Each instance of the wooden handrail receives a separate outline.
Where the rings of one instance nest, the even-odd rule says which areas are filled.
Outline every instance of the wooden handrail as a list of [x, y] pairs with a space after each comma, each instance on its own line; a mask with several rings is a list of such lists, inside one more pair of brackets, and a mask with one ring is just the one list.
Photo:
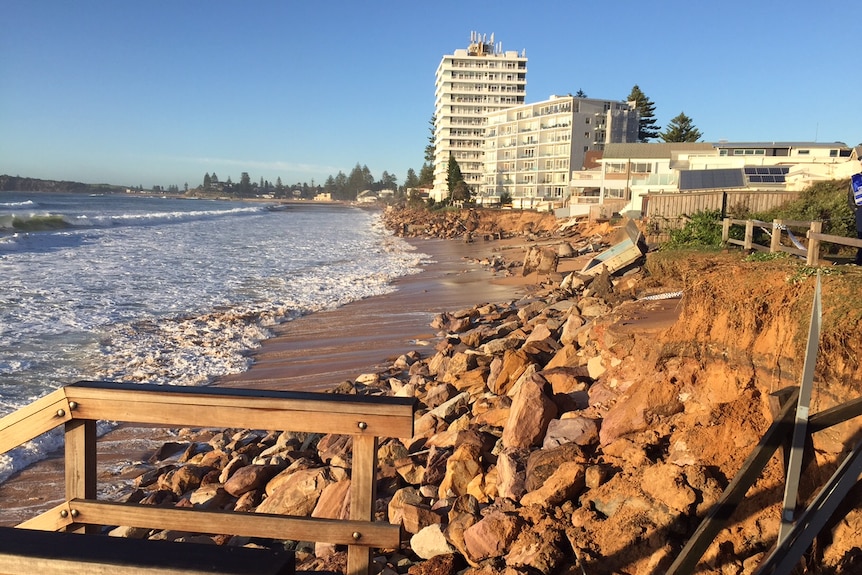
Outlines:
[[[862, 240], [855, 238], [826, 234], [821, 233], [822, 227], [822, 221], [810, 221], [775, 220], [771, 223], [757, 220], [742, 220], [730, 218], [724, 218], [722, 222], [722, 242], [732, 245], [738, 245], [747, 250], [754, 250], [773, 253], [778, 252], [783, 252], [805, 257], [807, 265], [816, 266], [820, 265], [820, 244], [824, 242], [837, 244], [852, 247], [862, 248]], [[780, 239], [782, 231], [788, 227], [807, 228], [806, 235], [808, 242], [806, 249], [802, 249], [781, 245]], [[769, 246], [761, 245], [753, 242], [753, 231], [755, 227], [771, 230], [772, 238]], [[730, 228], [733, 224], [745, 226], [745, 240], [737, 240], [730, 237]]]
[[[176, 387], [108, 382], [84, 381], [68, 385], [7, 416], [0, 420], [0, 454], [60, 425], [65, 425], [66, 502], [20, 525], [43, 530], [81, 530], [93, 525], [123, 525], [279, 539], [302, 539], [348, 545], [348, 574], [353, 575], [367, 574], [372, 547], [398, 547], [401, 539], [400, 526], [373, 521], [378, 437], [412, 437], [415, 400], [407, 398], [235, 389]], [[328, 433], [349, 435], [353, 438], [350, 521], [262, 514], [163, 508], [96, 501], [96, 440], [95, 423], [100, 420], [167, 426], [239, 428]]]

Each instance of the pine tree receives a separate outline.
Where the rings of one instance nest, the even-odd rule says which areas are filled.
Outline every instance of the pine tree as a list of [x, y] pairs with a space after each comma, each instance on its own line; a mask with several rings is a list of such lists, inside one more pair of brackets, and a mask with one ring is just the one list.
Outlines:
[[424, 153], [424, 160], [429, 163], [433, 163], [435, 155], [435, 133], [436, 115], [432, 115], [432, 116], [429, 122], [430, 126], [430, 134], [428, 138], [428, 143], [425, 148]]
[[453, 193], [458, 182], [463, 180], [463, 176], [458, 163], [453, 154], [450, 153], [447, 166], [447, 186], [450, 197]]
[[576, 92], [575, 97], [580, 98], [587, 98], [587, 94], [582, 90], [580, 89]]
[[665, 131], [660, 134], [660, 138], [665, 142], [697, 142], [703, 135], [694, 125], [691, 119], [682, 112], [670, 121]]
[[641, 90], [638, 85], [634, 85], [626, 101], [634, 101], [638, 110], [640, 115], [638, 137], [638, 142], [647, 142], [651, 139], [659, 137], [661, 127], [656, 125], [655, 114], [655, 105]]
[[433, 163], [429, 162], [425, 162], [420, 170], [418, 187], [429, 187], [433, 185], [434, 173], [433, 167]]
[[418, 187], [419, 183], [419, 179], [414, 169], [412, 168], [408, 168], [407, 173], [404, 184], [404, 188], [413, 188]]

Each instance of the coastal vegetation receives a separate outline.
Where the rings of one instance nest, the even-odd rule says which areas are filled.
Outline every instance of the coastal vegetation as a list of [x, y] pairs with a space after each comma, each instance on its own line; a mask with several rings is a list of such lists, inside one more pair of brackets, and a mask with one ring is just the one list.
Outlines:
[[[662, 244], [662, 250], [673, 250], [683, 248], [719, 249], [722, 243], [722, 218], [749, 219], [767, 222], [775, 220], [802, 221], [822, 221], [822, 233], [852, 238], [856, 238], [855, 218], [847, 197], [849, 181], [845, 179], [818, 182], [803, 190], [798, 199], [784, 204], [766, 212], [753, 213], [745, 206], [730, 206], [725, 215], [719, 210], [700, 211], [690, 215], [682, 227], [670, 231], [668, 241]], [[741, 230], [731, 230], [731, 234], [734, 239], [743, 239], [732, 234], [740, 235]]]

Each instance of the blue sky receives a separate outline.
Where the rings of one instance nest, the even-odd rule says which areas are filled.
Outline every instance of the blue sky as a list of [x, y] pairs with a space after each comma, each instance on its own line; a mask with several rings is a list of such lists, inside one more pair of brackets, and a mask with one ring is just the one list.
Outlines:
[[527, 51], [527, 102], [582, 90], [590, 97], [624, 100], [636, 83], [655, 104], [657, 121], [662, 127], [683, 111], [704, 134], [704, 141], [841, 141], [851, 146], [862, 142], [862, 72], [858, 58], [862, 33], [862, 4], [857, 2], [763, 1], [560, 2], [358, 1], [190, 0], [0, 0], [0, 174], [126, 185], [199, 185], [207, 172], [237, 181], [244, 170], [255, 180], [320, 183], [328, 176], [365, 164], [377, 179], [385, 169], [403, 182], [408, 168], [420, 169], [434, 105], [434, 74], [442, 56], [468, 45], [471, 31], [494, 35], [506, 50]]

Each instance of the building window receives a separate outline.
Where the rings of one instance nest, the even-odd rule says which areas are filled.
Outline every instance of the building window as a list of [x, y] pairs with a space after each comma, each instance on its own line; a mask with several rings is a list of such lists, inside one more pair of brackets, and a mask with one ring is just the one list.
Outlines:
[[626, 199], [626, 193], [625, 189], [607, 188], [605, 190], [605, 197], [612, 199]]
[[650, 163], [646, 163], [640, 162], [642, 163], [633, 163], [631, 171], [635, 173], [651, 173], [651, 167], [652, 167]]
[[808, 155], [810, 154], [810, 150], [803, 150], [801, 149], [797, 151], [798, 156], [799, 155]]
[[626, 165], [627, 164], [623, 163], [610, 162], [606, 164], [605, 172], [610, 174], [617, 173], [626, 173]]
[[837, 157], [839, 156], [839, 152], [837, 149], [833, 149], [831, 150], [830, 151], [830, 157]]

